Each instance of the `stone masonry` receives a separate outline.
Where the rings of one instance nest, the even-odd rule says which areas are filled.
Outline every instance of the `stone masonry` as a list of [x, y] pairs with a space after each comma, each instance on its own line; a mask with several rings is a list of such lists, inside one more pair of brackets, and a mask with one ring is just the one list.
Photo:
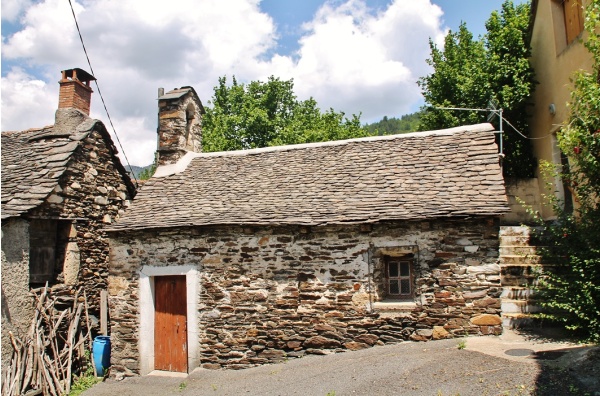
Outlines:
[[[76, 290], [80, 288], [86, 293], [91, 314], [99, 318], [100, 291], [107, 289], [108, 265], [108, 241], [102, 228], [118, 219], [123, 213], [135, 193], [135, 189], [115, 155], [116, 151], [103, 125], [98, 121], [87, 118], [74, 109], [58, 109], [57, 114], [57, 125], [20, 132], [2, 132], [2, 181], [3, 196], [2, 205], [2, 340], [3, 362], [7, 362], [11, 350], [7, 333], [9, 329], [19, 335], [25, 334], [30, 321], [33, 302], [30, 287], [44, 286], [30, 279], [30, 239], [33, 224], [55, 224], [57, 238], [54, 274], [49, 284], [52, 293], [60, 296], [66, 304], [70, 304]], [[78, 113], [76, 125], [66, 128], [58, 120], [69, 120], [68, 113]]]
[[[198, 323], [187, 323], [199, 329], [198, 340], [187, 340], [199, 344], [199, 363], [204, 368], [244, 368], [294, 357], [358, 349], [405, 340], [424, 340], [463, 336], [469, 334], [498, 334], [502, 331], [500, 315], [500, 268], [498, 264], [498, 217], [482, 217], [424, 221], [382, 222], [368, 225], [292, 226], [215, 226], [118, 232], [111, 233], [109, 296], [112, 321], [112, 370], [119, 375], [140, 374], [139, 337], [140, 300], [138, 296], [140, 273], [147, 266], [196, 266], [199, 272], [197, 301]], [[386, 311], [386, 300], [380, 293], [383, 256], [396, 248], [409, 247], [415, 248], [415, 299], [398, 310]]]

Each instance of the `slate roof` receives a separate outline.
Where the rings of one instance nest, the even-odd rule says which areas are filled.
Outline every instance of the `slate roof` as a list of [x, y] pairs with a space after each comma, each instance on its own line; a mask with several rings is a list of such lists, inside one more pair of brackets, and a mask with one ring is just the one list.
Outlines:
[[[61, 177], [67, 169], [67, 165], [82, 140], [87, 137], [97, 127], [111, 146], [112, 142], [103, 124], [98, 120], [88, 118], [70, 132], [56, 132], [53, 126], [22, 131], [6, 132], [1, 132], [1, 145], [2, 149], [1, 164], [2, 168], [1, 177], [1, 218], [4, 219], [23, 215], [42, 204], [58, 184]], [[122, 168], [121, 172], [126, 173], [119, 161], [117, 168]]]
[[374, 222], [389, 220], [411, 220], [501, 214], [508, 211], [503, 179], [498, 162], [498, 151], [492, 127], [489, 123], [440, 131], [355, 139], [343, 141], [274, 147], [243, 151], [199, 154], [190, 152], [176, 164], [159, 168], [155, 176], [145, 184], [128, 210], [110, 230], [123, 230], [212, 225], [314, 225]]

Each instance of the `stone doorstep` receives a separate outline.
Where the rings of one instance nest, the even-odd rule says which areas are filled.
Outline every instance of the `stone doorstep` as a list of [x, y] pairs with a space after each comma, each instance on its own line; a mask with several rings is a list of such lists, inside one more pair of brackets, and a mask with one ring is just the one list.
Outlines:
[[174, 372], [159, 370], [154, 370], [147, 375], [149, 376], [169, 377], [171, 378], [187, 378], [189, 374], [188, 373], [180, 372]]

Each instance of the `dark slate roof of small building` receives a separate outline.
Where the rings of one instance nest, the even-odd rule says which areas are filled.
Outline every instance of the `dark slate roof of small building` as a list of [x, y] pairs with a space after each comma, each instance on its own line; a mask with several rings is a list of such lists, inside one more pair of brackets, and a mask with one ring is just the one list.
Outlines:
[[[53, 126], [22, 131], [1, 132], [1, 145], [2, 149], [1, 164], [2, 169], [1, 178], [1, 219], [20, 216], [41, 205], [57, 186], [61, 177], [67, 169], [67, 165], [82, 141], [97, 127], [109, 144], [113, 144], [103, 124], [98, 120], [88, 118], [71, 131], [67, 132], [57, 132]], [[125, 170], [120, 163], [116, 166], [124, 174]], [[133, 185], [127, 187], [133, 188]]]
[[128, 210], [109, 230], [124, 230], [212, 225], [313, 225], [363, 223], [391, 220], [410, 220], [491, 215], [496, 216], [508, 211], [504, 185], [493, 128], [489, 123], [446, 130], [298, 145], [265, 148], [243, 151], [199, 154], [190, 152], [176, 164], [160, 167], [154, 177], [145, 184]]

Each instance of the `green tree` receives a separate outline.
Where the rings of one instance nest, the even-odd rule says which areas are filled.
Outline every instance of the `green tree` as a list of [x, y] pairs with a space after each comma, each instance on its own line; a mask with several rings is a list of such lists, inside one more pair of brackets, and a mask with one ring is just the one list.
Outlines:
[[378, 135], [389, 135], [417, 131], [420, 121], [421, 111], [404, 115], [399, 119], [394, 117], [390, 118], [384, 116], [382, 120], [374, 123], [365, 125], [365, 127], [371, 134]]
[[284, 81], [271, 76], [267, 82], [253, 81], [247, 84], [238, 83], [234, 76], [229, 87], [226, 77], [219, 78], [219, 85], [215, 87], [211, 107], [207, 108], [203, 121], [203, 151], [208, 152], [246, 149], [278, 145], [345, 139], [365, 136], [369, 133], [360, 125], [360, 116], [353, 115], [349, 120], [343, 112], [337, 112], [332, 109], [322, 113], [313, 97], [299, 102], [293, 91], [293, 80]]
[[[440, 49], [430, 40], [431, 56], [428, 62], [434, 69], [433, 73], [420, 79], [419, 83], [426, 102], [420, 125], [421, 130], [444, 128], [487, 121], [488, 114], [485, 112], [437, 109], [441, 107], [485, 109], [493, 103], [504, 111], [503, 116], [523, 134], [528, 135], [527, 110], [530, 96], [534, 88], [534, 73], [529, 63], [530, 51], [528, 44], [530, 4], [526, 3], [515, 6], [510, 0], [506, 0], [502, 5], [500, 12], [494, 11], [486, 23], [487, 32], [483, 38], [474, 39], [464, 23], [460, 25], [458, 32], [449, 32], [445, 39], [444, 48]], [[505, 157], [503, 169], [505, 176], [532, 177], [535, 169], [535, 163], [529, 141], [521, 136], [511, 127], [504, 122], [503, 146]], [[499, 123], [497, 118], [493, 122], [498, 129]]]
[[580, 71], [575, 74], [568, 121], [557, 135], [559, 147], [569, 157], [569, 167], [565, 169], [557, 169], [553, 170], [569, 187], [575, 198], [576, 203], [574, 211], [563, 210], [563, 204], [556, 199], [552, 201], [557, 218], [555, 222], [547, 224], [537, 218], [542, 229], [543, 242], [547, 247], [544, 254], [557, 264], [557, 269], [541, 279], [541, 304], [549, 311], [542, 316], [562, 323], [568, 329], [576, 331], [590, 341], [600, 342], [600, 35], [598, 29], [600, 25], [600, 0], [593, 0], [585, 11], [585, 30], [589, 33], [585, 45], [592, 55], [593, 65], [591, 72]]

